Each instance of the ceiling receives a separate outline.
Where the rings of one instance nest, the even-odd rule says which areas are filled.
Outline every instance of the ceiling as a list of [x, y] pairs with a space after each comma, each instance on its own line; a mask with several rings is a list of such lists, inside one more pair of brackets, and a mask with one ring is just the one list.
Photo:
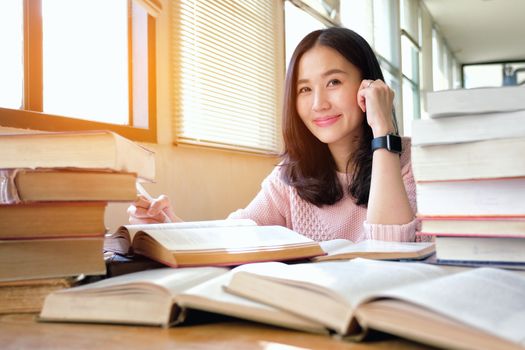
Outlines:
[[426, 6], [446, 41], [449, 48], [461, 64], [497, 61], [509, 61], [516, 60], [525, 61], [525, 0], [422, 0]]

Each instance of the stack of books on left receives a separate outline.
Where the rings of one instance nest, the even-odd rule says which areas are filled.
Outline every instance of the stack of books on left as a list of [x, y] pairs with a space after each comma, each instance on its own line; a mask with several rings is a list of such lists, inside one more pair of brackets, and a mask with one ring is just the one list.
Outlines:
[[436, 237], [436, 256], [438, 261], [458, 263], [487, 263], [518, 267], [525, 263], [525, 153], [525, 86], [462, 89], [431, 92], [426, 96], [430, 118], [413, 122], [412, 162], [417, 191], [418, 214], [421, 220], [421, 235], [431, 235]]
[[0, 312], [38, 312], [46, 294], [53, 290], [68, 287], [75, 277], [83, 275], [103, 275], [106, 271], [103, 253], [104, 235], [106, 231], [104, 220], [105, 210], [108, 202], [118, 201], [123, 202], [132, 201], [136, 198], [135, 183], [139, 178], [152, 181], [154, 177], [154, 153], [114, 133], [107, 131], [6, 134], [0, 135], [0, 288], [1, 301]]

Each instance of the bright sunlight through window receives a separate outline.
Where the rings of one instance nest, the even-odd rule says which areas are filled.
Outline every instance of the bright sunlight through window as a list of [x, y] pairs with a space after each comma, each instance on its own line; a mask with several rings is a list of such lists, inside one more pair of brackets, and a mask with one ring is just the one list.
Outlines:
[[22, 104], [23, 88], [23, 40], [22, 23], [23, 19], [22, 14], [22, 0], [18, 1], [0, 1], [0, 45], [2, 52], [0, 55], [0, 107], [15, 108], [20, 108]]
[[128, 65], [127, 0], [42, 0], [43, 39], [43, 97], [45, 113], [58, 115], [73, 116], [77, 118], [116, 124], [127, 124], [129, 120], [128, 81]]

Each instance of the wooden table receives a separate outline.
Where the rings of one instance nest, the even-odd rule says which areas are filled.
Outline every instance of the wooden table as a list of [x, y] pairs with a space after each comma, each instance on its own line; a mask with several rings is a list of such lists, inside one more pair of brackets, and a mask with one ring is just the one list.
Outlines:
[[29, 314], [13, 314], [9, 315], [0, 315], [0, 349], [127, 349], [215, 349], [228, 350], [232, 349], [287, 350], [313, 349], [334, 350], [352, 349], [356, 350], [373, 349], [428, 349], [428, 347], [397, 338], [387, 337], [360, 343], [354, 343], [333, 338], [329, 336], [312, 334], [241, 321], [224, 321], [216, 323], [182, 326], [167, 329], [163, 328], [114, 325], [59, 323], [41, 323], [36, 321], [36, 316]]

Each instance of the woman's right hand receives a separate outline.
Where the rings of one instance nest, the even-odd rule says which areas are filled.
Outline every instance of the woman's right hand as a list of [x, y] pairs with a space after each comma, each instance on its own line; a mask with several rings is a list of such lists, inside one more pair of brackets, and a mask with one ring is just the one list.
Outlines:
[[172, 208], [168, 197], [164, 195], [159, 196], [151, 201], [141, 195], [127, 208], [130, 224], [151, 224], [171, 222], [180, 222], [182, 220], [176, 216]]

